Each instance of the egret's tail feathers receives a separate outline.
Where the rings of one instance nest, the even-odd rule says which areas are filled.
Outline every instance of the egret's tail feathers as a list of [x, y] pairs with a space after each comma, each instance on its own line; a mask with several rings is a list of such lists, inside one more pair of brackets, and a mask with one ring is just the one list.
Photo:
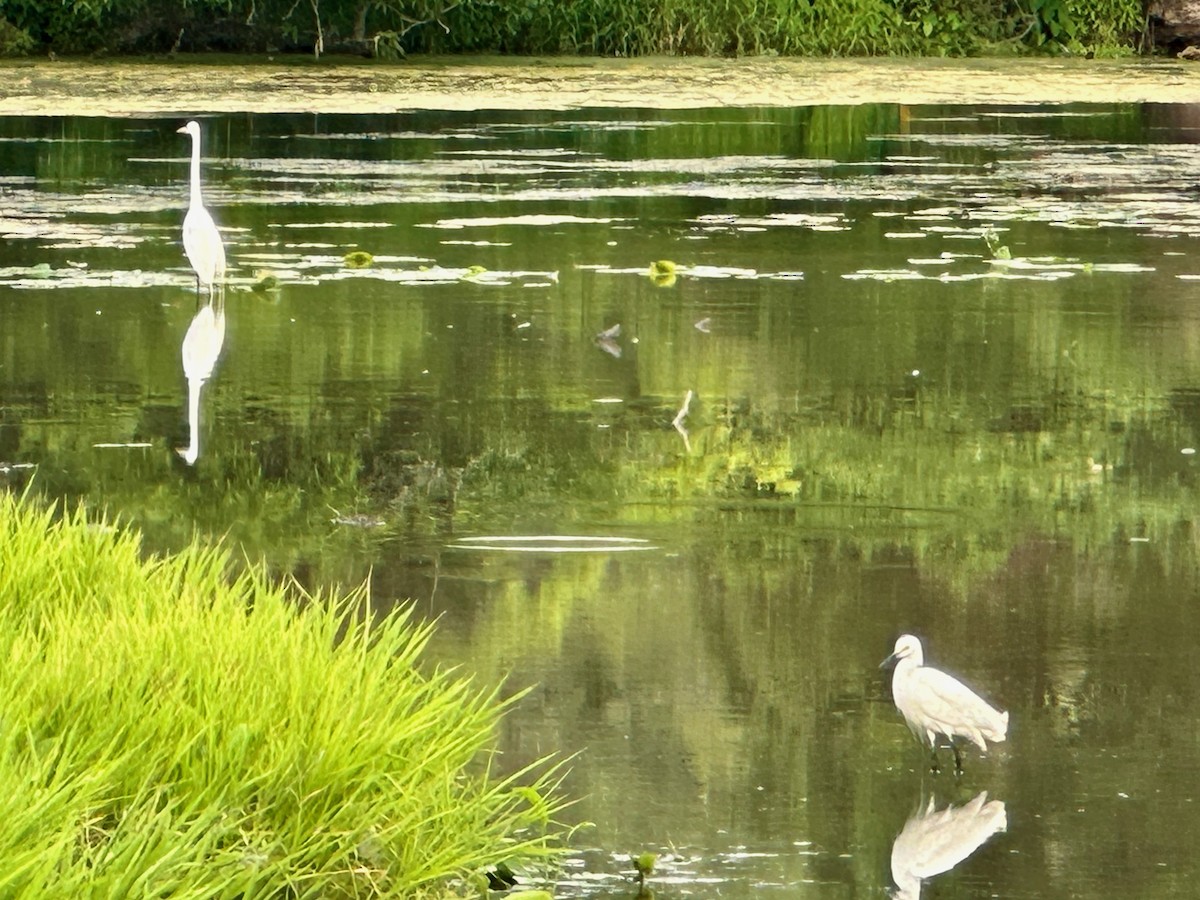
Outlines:
[[1006, 711], [1001, 713], [997, 713], [994, 720], [991, 724], [989, 729], [983, 732], [985, 737], [990, 741], [995, 742], [1002, 742], [1006, 740], [1009, 718], [1009, 713]]

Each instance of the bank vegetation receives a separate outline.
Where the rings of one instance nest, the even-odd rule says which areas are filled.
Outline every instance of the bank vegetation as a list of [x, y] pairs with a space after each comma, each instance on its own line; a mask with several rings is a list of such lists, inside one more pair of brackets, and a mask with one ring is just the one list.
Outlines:
[[378, 619], [367, 612], [362, 591], [343, 598], [312, 597], [269, 583], [253, 566], [231, 579], [226, 554], [194, 545], [169, 558], [143, 559], [137, 535], [80, 512], [63, 516], [7, 493], [0, 500], [0, 653], [5, 671], [0, 683], [0, 895], [13, 898], [143, 897], [216, 898], [423, 896], [481, 877], [487, 866], [548, 854], [548, 820], [554, 809], [552, 775], [523, 773], [500, 779], [488, 761], [498, 717], [505, 707], [495, 692], [419, 665], [430, 630], [401, 613]]
[[1146, 13], [1143, 0], [731, 0], [717, 5], [707, 0], [198, 0], [180, 4], [177, 0], [8, 0], [0, 17], [0, 55], [39, 53], [169, 53], [199, 51], [255, 53], [293, 51], [317, 54], [340, 51], [393, 59], [412, 52], [467, 53], [638, 55], [909, 55], [952, 56], [1042, 52], [1122, 56], [1144, 48]]

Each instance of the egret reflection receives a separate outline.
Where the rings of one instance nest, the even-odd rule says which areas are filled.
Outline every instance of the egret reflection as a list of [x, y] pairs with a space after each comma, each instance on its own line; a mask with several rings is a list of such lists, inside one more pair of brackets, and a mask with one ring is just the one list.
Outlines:
[[1006, 805], [1000, 800], [987, 800], [987, 792], [982, 792], [965, 805], [936, 808], [936, 800], [931, 798], [926, 806], [910, 817], [893, 843], [891, 858], [891, 872], [896, 888], [891, 895], [896, 900], [919, 900], [923, 881], [953, 868], [972, 854], [993, 835], [1005, 831], [1007, 827]]
[[184, 337], [182, 345], [182, 363], [188, 386], [188, 416], [190, 437], [188, 446], [177, 451], [188, 465], [194, 465], [200, 454], [200, 396], [202, 386], [211, 376], [223, 345], [225, 333], [224, 297], [218, 294], [217, 300], [206, 303], [195, 315]]

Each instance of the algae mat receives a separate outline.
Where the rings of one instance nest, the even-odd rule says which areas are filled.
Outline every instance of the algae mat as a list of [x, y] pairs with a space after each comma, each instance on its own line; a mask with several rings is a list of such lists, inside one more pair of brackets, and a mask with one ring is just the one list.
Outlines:
[[212, 61], [12, 61], [0, 65], [0, 115], [126, 115], [253, 112], [387, 113], [411, 109], [562, 109], [596, 107], [692, 108], [726, 106], [789, 106], [874, 103], [933, 104], [937, 103], [1004, 104], [1096, 102], [1200, 102], [1200, 66], [1174, 60], [930, 60], [908, 59], [850, 60], [641, 58], [636, 60], [492, 58], [417, 59], [393, 65], [363, 61], [239, 60]]

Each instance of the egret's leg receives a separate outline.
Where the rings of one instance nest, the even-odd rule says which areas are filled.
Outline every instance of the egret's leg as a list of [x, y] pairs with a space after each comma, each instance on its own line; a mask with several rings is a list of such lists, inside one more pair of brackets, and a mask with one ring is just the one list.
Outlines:
[[937, 751], [936, 740], [931, 748], [930, 767], [930, 771], [935, 775], [940, 773], [940, 768], [937, 757]]
[[961, 752], [956, 742], [951, 738], [951, 746], [954, 752], [955, 760], [955, 769], [956, 775], [963, 775], [963, 770]]

